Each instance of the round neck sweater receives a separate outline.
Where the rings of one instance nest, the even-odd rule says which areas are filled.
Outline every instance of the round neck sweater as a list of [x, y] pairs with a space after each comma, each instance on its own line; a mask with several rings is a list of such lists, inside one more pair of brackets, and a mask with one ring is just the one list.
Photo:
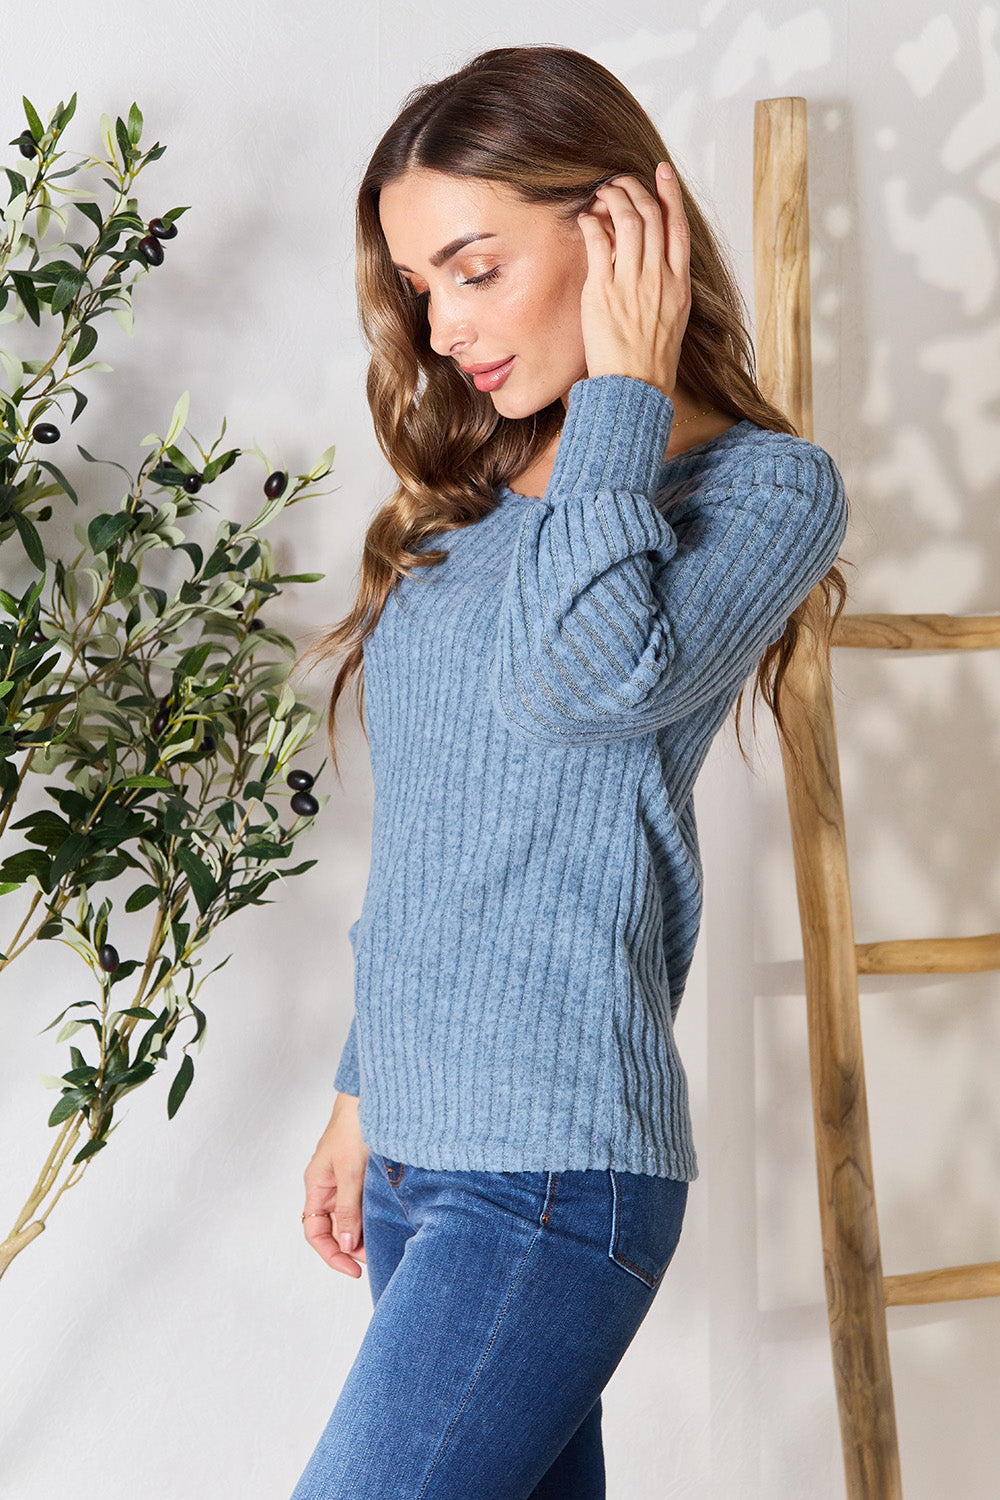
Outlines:
[[815, 443], [742, 420], [714, 438], [665, 460], [674, 406], [660, 391], [630, 376], [599, 376], [573, 385], [552, 474], [541, 498], [498, 487], [495, 508], [474, 524], [429, 539], [449, 550], [445, 561], [401, 580], [364, 645], [365, 705], [375, 793], [370, 873], [360, 915], [351, 927], [356, 1010], [335, 1076], [336, 1089], [359, 1096], [359, 1128], [369, 1148], [393, 1160], [441, 1170], [547, 1171], [608, 1168], [692, 1180], [697, 1174], [686, 1078], [673, 1033], [701, 918], [703, 883], [692, 789], [709, 747], [768, 645], [783, 635], [789, 616], [834, 563], [847, 527], [844, 482], [831, 456]]

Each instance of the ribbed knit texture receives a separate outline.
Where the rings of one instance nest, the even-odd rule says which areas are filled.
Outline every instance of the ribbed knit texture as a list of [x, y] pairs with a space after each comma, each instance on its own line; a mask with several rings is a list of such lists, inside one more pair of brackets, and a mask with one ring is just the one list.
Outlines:
[[697, 1173], [685, 1075], [672, 1032], [699, 928], [703, 884], [691, 790], [710, 744], [768, 644], [781, 637], [788, 617], [835, 561], [848, 519], [843, 483], [832, 458], [819, 446], [742, 421], [715, 439], [664, 462], [674, 407], [661, 392], [631, 377], [601, 376], [573, 385], [553, 473], [542, 500], [500, 489], [496, 509], [474, 525], [428, 539], [450, 551], [446, 561], [402, 581], [364, 645], [366, 711], [375, 791], [371, 868], [361, 914], [350, 930], [355, 960], [355, 1017], [335, 1078], [336, 1089], [360, 1096], [359, 1126], [369, 1148], [392, 1159], [436, 1169], [526, 1171], [614, 1168], [691, 1180]]

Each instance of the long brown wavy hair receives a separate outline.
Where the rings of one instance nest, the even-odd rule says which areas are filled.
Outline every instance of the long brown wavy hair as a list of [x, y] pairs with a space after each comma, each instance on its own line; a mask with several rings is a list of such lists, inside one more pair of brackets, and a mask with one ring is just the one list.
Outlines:
[[[366, 390], [379, 444], [399, 480], [396, 491], [371, 520], [364, 543], [357, 597], [350, 613], [308, 646], [301, 661], [346, 653], [332, 686], [327, 729], [336, 774], [335, 718], [339, 696], [357, 673], [357, 704], [364, 728], [363, 641], [375, 627], [390, 591], [416, 567], [434, 566], [448, 555], [441, 549], [415, 550], [424, 537], [473, 524], [495, 508], [495, 488], [515, 478], [548, 446], [566, 413], [559, 399], [527, 419], [498, 415], [488, 395], [477, 391], [451, 360], [437, 355], [430, 346], [425, 296], [415, 296], [393, 267], [378, 217], [383, 186], [415, 168], [503, 183], [529, 202], [553, 206], [568, 223], [591, 204], [597, 187], [613, 176], [633, 173], [656, 198], [655, 166], [666, 159], [676, 173], [690, 232], [691, 305], [677, 371], [677, 381], [701, 403], [768, 429], [800, 436], [786, 414], [765, 399], [758, 386], [745, 304], [715, 235], [688, 192], [659, 134], [639, 103], [615, 76], [593, 59], [570, 49], [538, 45], [498, 48], [481, 53], [456, 73], [412, 91], [371, 157], [358, 193], [356, 278], [361, 325], [371, 351]], [[769, 704], [782, 737], [788, 738], [780, 707], [780, 686], [799, 632], [799, 609], [760, 660], [753, 691]], [[847, 591], [842, 573], [834, 566], [822, 582], [831, 625], [843, 608]], [[745, 758], [740, 732], [741, 692], [736, 704], [736, 734]]]

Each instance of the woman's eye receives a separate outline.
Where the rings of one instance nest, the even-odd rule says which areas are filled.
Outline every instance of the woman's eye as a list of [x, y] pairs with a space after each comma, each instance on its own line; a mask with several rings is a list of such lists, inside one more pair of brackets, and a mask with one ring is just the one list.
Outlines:
[[472, 278], [468, 278], [462, 282], [462, 285], [471, 286], [485, 286], [497, 279], [500, 274], [500, 268], [497, 267], [487, 272]]

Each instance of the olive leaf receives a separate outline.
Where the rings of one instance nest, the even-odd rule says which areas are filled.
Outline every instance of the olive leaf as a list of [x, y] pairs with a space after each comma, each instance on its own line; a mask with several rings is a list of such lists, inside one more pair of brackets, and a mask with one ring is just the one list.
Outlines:
[[[88, 408], [85, 383], [109, 367], [91, 359], [98, 340], [97, 319], [109, 312], [132, 331], [132, 292], [164, 259], [159, 242], [175, 239], [184, 206], [141, 217], [134, 184], [165, 148], [142, 146], [143, 115], [134, 102], [125, 118], [102, 117], [103, 161], [63, 151], [63, 134], [77, 106], [75, 95], [43, 121], [28, 100], [0, 229], [0, 305], [8, 322], [31, 324], [32, 350], [0, 349], [0, 539], [5, 587], [0, 590], [0, 908], [8, 922], [0, 946], [0, 973], [36, 942], [58, 941], [74, 953], [88, 975], [79, 995], [43, 1027], [70, 1051], [48, 1119], [56, 1134], [51, 1153], [0, 1251], [0, 1272], [44, 1227], [48, 1212], [109, 1141], [124, 1096], [156, 1075], [182, 1032], [182, 1058], [167, 1095], [167, 1116], [174, 1117], [194, 1078], [190, 1047], [204, 1045], [207, 1021], [200, 988], [227, 960], [202, 974], [202, 954], [220, 924], [248, 907], [270, 904], [271, 885], [309, 870], [315, 860], [294, 861], [296, 841], [326, 800], [311, 793], [316, 773], [289, 762], [308, 748], [322, 716], [290, 683], [296, 646], [281, 628], [282, 589], [322, 574], [278, 574], [267, 529], [291, 506], [317, 494], [334, 461], [332, 447], [303, 475], [289, 475], [258, 449], [225, 445], [226, 423], [207, 449], [188, 433], [189, 393], [176, 398], [163, 434], [142, 438], [135, 469], [103, 460], [66, 433]], [[72, 526], [49, 527], [67, 503], [76, 509]], [[263, 474], [247, 478], [246, 459], [262, 460]], [[226, 518], [228, 507], [254, 517], [248, 524]], [[263, 496], [256, 510], [245, 502], [248, 487]], [[68, 237], [54, 244], [54, 225]]]

